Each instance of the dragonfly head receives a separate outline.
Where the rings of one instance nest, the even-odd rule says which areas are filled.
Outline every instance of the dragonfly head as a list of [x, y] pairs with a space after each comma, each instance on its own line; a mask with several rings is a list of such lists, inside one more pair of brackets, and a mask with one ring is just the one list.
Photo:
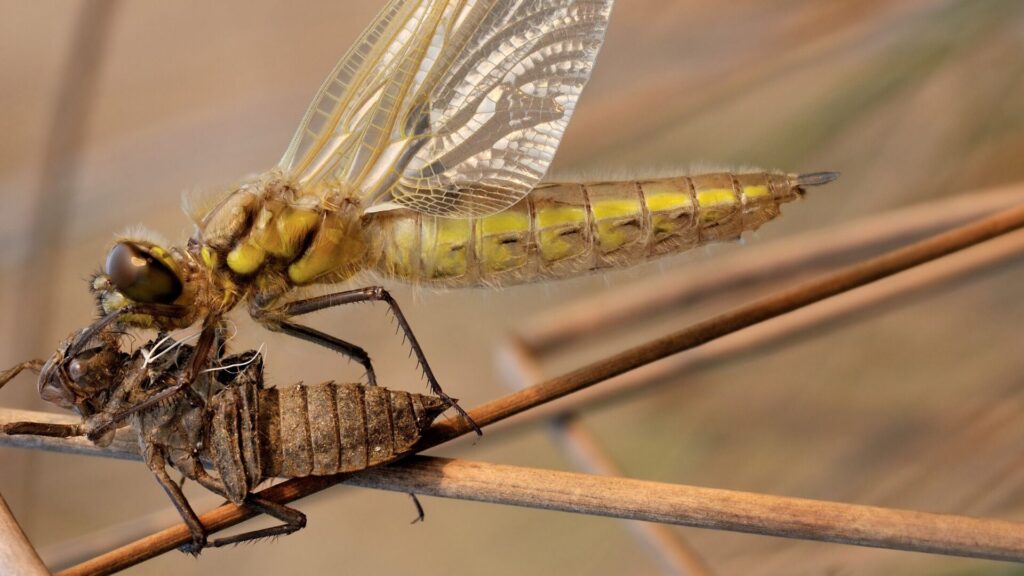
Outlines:
[[109, 398], [109, 392], [114, 385], [118, 374], [130, 356], [120, 350], [120, 334], [107, 327], [98, 332], [87, 328], [71, 335], [63, 341], [58, 349], [45, 364], [39, 374], [38, 389], [41, 398], [62, 408], [76, 411], [86, 417], [101, 411]]

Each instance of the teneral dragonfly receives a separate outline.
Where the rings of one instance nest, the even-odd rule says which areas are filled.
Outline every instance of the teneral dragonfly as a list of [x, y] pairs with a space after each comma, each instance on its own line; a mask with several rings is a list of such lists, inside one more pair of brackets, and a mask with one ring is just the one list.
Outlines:
[[111, 324], [169, 330], [202, 324], [202, 332], [189, 366], [159, 400], [184, 390], [211, 358], [225, 314], [244, 301], [251, 315], [266, 327], [322, 345], [361, 362], [371, 384], [376, 381], [369, 355], [360, 347], [297, 322], [294, 317], [333, 306], [362, 301], [384, 301], [408, 337], [433, 391], [446, 399], [397, 304], [384, 288], [374, 287], [304, 298], [299, 287], [343, 282], [364, 271], [412, 283], [447, 287], [490, 286], [565, 277], [610, 267], [626, 266], [714, 241], [733, 239], [779, 215], [781, 204], [800, 197], [804, 187], [827, 183], [835, 174], [721, 173], [635, 181], [541, 183], [601, 48], [613, 0], [391, 0], [322, 84], [278, 166], [242, 183], [208, 205], [193, 209], [196, 232], [185, 247], [168, 247], [133, 238], [121, 238], [108, 253], [105, 270], [90, 285], [103, 316], [92, 328], [98, 331]]

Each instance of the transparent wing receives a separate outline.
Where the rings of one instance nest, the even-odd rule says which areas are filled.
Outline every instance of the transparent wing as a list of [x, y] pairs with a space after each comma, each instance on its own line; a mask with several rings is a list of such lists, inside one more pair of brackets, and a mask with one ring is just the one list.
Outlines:
[[340, 180], [360, 190], [367, 208], [399, 206], [438, 216], [477, 216], [501, 211], [525, 196], [545, 174], [596, 59], [610, 15], [612, 0], [392, 0], [329, 76], [307, 112], [279, 167], [303, 187], [324, 180]]

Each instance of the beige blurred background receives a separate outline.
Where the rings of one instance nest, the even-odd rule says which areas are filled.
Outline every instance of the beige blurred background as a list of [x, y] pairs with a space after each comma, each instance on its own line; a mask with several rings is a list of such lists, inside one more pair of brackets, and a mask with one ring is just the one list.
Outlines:
[[[1012, 0], [866, 2], [791, 0], [621, 0], [615, 10], [605, 49], [556, 160], [558, 171], [609, 173], [700, 164], [843, 171], [842, 180], [787, 208], [784, 218], [745, 240], [619, 274], [503, 290], [438, 293], [394, 290], [446, 389], [470, 407], [505, 392], [494, 355], [504, 335], [528, 318], [590, 294], [689, 268], [704, 274], [715, 259], [812, 229], [824, 229], [870, 215], [1024, 179], [1024, 3]], [[99, 267], [113, 234], [138, 223], [180, 242], [192, 231], [179, 206], [182, 191], [215, 190], [276, 163], [316, 86], [383, 2], [147, 1], [111, 3], [109, 19], [87, 29], [98, 46], [98, 65], [73, 71], [73, 41], [87, 4], [1, 0], [0, 19], [0, 366], [49, 354], [62, 336], [92, 320], [85, 279]], [[1018, 262], [719, 368], [585, 416], [630, 477], [906, 508], [1024, 520], [1024, 396], [1024, 310], [1020, 298], [1024, 266]], [[409, 526], [415, 512], [405, 495], [338, 487], [300, 503], [310, 527], [279, 541], [205, 553], [197, 560], [175, 552], [132, 569], [135, 574], [290, 573], [636, 574], [656, 572], [658, 564], [620, 523], [607, 519], [426, 498], [427, 522]], [[148, 524], [167, 525], [177, 518], [160, 488], [142, 464], [4, 449], [0, 451], [0, 490], [51, 567], [73, 559], [83, 545]], [[1010, 565], [690, 529], [678, 531], [721, 574], [1020, 574]], [[387, 386], [421, 391], [413, 364], [379, 308], [364, 306], [322, 314], [315, 323], [369, 349]], [[266, 344], [273, 383], [356, 378], [360, 372], [342, 360], [255, 328], [239, 314], [239, 348]], [[491, 462], [571, 469], [541, 428], [436, 451]], [[39, 408], [31, 377], [20, 378], [0, 392], [0, 405]], [[674, 316], [661, 332], [707, 316], [737, 301], [697, 305]], [[635, 333], [576, 353], [569, 367], [638, 340]], [[208, 508], [218, 501], [193, 488], [197, 508]], [[66, 106], [80, 107], [85, 120], [78, 132]], [[54, 173], [47, 154], [71, 159]], [[60, 148], [55, 132], [79, 133]], [[60, 101], [68, 84], [86, 87]]]

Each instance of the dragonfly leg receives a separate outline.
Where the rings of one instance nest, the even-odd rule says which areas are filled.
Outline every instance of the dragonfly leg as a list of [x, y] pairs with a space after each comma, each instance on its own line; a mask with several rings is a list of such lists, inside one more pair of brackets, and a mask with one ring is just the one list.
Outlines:
[[360, 363], [364, 367], [369, 385], [376, 385], [376, 375], [368, 353], [363, 348], [307, 326], [283, 320], [267, 325], [271, 328], [297, 338], [318, 344], [350, 358]]
[[[217, 547], [270, 537], [290, 534], [305, 527], [306, 519], [305, 515], [297, 510], [260, 497], [251, 493], [246, 495], [244, 504], [253, 508], [264, 514], [271, 516], [283, 522], [282, 525], [247, 532], [210, 541], [208, 545], [212, 547]], [[223, 497], [230, 502], [225, 486], [221, 480], [209, 474], [197, 460], [192, 460], [192, 472], [196, 481], [208, 490]]]
[[417, 517], [410, 523], [415, 524], [424, 521], [425, 517], [425, 512], [423, 506], [418, 498], [415, 493], [410, 492], [409, 495], [416, 509]]
[[0, 389], [24, 370], [29, 370], [38, 374], [46, 361], [37, 359], [35, 360], [29, 360], [21, 363], [3, 372], [0, 372]]
[[463, 408], [459, 406], [457, 401], [444, 392], [437, 380], [416, 337], [398, 304], [388, 291], [379, 286], [373, 286], [294, 301], [284, 304], [280, 310], [286, 317], [298, 316], [336, 306], [364, 302], [382, 302], [386, 303], [408, 341], [428, 382], [431, 392], [443, 399], [452, 407], [468, 422], [478, 435], [482, 435], [482, 431]]
[[82, 424], [62, 424], [22, 421], [20, 422], [12, 422], [0, 427], [0, 432], [7, 435], [29, 435], [47, 437], [65, 438], [85, 435]]
[[288, 535], [304, 528], [306, 524], [306, 516], [301, 512], [293, 508], [260, 497], [254, 494], [248, 494], [246, 498], [244, 504], [262, 513], [273, 517], [281, 521], [281, 525], [251, 531], [231, 536], [216, 539], [210, 542], [210, 546], [217, 547], [276, 536]]
[[207, 543], [206, 529], [205, 529], [183, 493], [181, 488], [168, 474], [166, 470], [166, 458], [159, 447], [151, 443], [147, 443], [144, 448], [144, 460], [175, 506], [192, 535], [192, 542], [179, 548], [184, 552], [194, 555], [198, 555]]

